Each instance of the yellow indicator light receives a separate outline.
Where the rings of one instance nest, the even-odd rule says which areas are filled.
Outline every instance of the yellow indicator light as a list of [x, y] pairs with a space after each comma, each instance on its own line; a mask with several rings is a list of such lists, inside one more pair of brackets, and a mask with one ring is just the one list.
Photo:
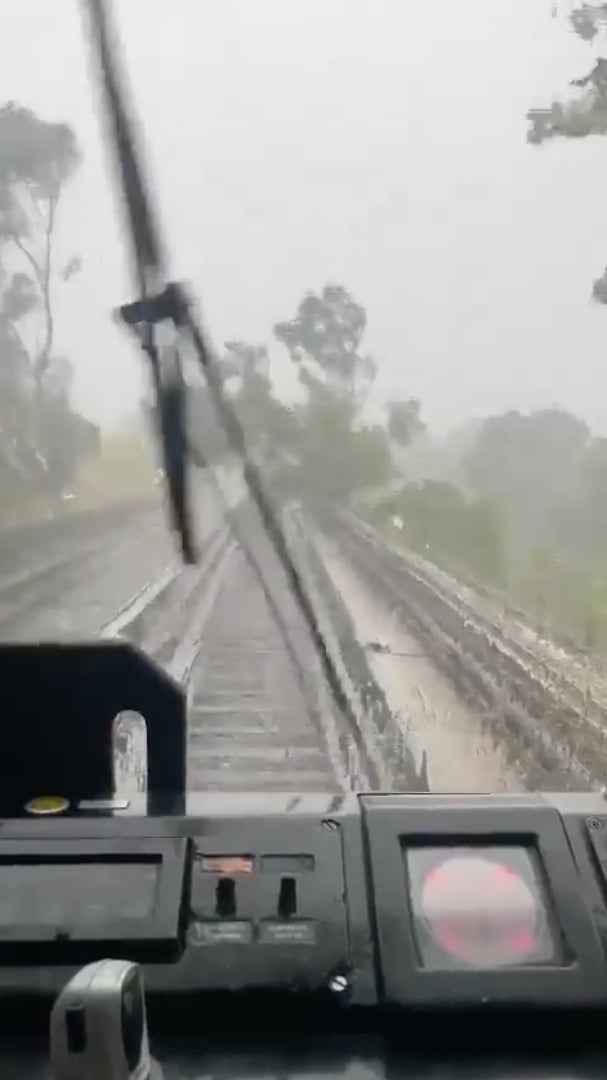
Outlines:
[[69, 801], [63, 797], [57, 796], [40, 796], [29, 801], [25, 806], [26, 812], [32, 815], [37, 816], [57, 815], [66, 811], [69, 807]]

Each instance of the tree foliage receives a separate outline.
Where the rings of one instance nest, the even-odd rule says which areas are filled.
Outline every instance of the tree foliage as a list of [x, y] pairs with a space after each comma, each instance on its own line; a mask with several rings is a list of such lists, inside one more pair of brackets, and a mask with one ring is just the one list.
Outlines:
[[582, 453], [577, 456], [566, 474], [549, 510], [546, 537], [567, 558], [583, 563], [597, 556], [607, 545], [607, 438], [596, 437], [589, 440]]
[[293, 319], [277, 324], [274, 329], [275, 338], [285, 346], [296, 369], [305, 395], [304, 403], [295, 410], [297, 467], [292, 479], [308, 497], [328, 501], [348, 501], [354, 492], [363, 488], [385, 484], [392, 472], [391, 452], [386, 430], [379, 425], [370, 425], [363, 420], [363, 406], [376, 376], [377, 364], [362, 348], [367, 322], [366, 310], [341, 285], [327, 284], [319, 294], [309, 293], [301, 301]]
[[578, 5], [573, 7], [569, 13], [569, 22], [575, 34], [587, 43], [592, 43], [603, 28], [607, 27], [607, 3], [590, 3], [583, 0]]
[[376, 376], [376, 365], [372, 358], [360, 351], [367, 324], [366, 310], [340, 285], [327, 284], [320, 294], [308, 293], [300, 303], [294, 319], [275, 325], [274, 332], [276, 339], [286, 346], [292, 361], [297, 367], [300, 381], [310, 397], [348, 399], [354, 411], [360, 407]]
[[270, 361], [267, 346], [252, 346], [240, 341], [232, 341], [225, 344], [224, 363], [226, 370], [235, 380], [232, 395], [236, 411], [254, 450], [268, 468], [275, 460], [292, 451], [297, 441], [297, 428], [293, 413], [274, 393], [270, 373]]
[[[571, 95], [563, 101], [555, 100], [546, 108], [529, 110], [528, 116], [529, 123], [528, 141], [536, 146], [558, 136], [578, 138], [594, 134], [604, 134], [607, 129], [606, 95], [607, 91], [607, 62], [598, 56], [596, 62], [588, 73], [571, 81], [571, 87], [584, 93]], [[607, 29], [607, 3], [597, 4], [579, 0], [570, 10], [568, 17], [573, 32], [582, 40], [590, 45]]]
[[539, 145], [558, 136], [573, 138], [582, 138], [595, 134], [602, 135], [607, 132], [607, 61], [599, 57], [588, 74], [572, 81], [570, 85], [584, 92], [564, 102], [555, 101], [547, 108], [530, 110], [528, 114], [530, 125], [527, 138], [532, 145]]
[[54, 355], [54, 325], [53, 290], [55, 283], [67, 281], [78, 270], [79, 260], [74, 255], [65, 267], [55, 268], [54, 252], [58, 205], [65, 185], [79, 163], [79, 152], [74, 134], [67, 125], [45, 122], [30, 110], [10, 102], [0, 108], [0, 493], [5, 499], [31, 488], [59, 491], [70, 483], [76, 461], [97, 443], [90, 426], [73, 412], [69, 404], [72, 373], [70, 362]]
[[545, 525], [547, 511], [562, 486], [564, 476], [571, 471], [572, 465], [588, 441], [590, 433], [585, 423], [567, 412], [557, 409], [546, 409], [527, 415], [514, 411], [486, 418], [464, 458], [466, 475], [472, 487], [481, 494], [501, 499], [510, 515], [516, 536], [526, 544], [536, 540]]
[[402, 523], [402, 535], [407, 546], [418, 551], [431, 560], [453, 569], [496, 584], [504, 582], [508, 564], [506, 519], [498, 501], [487, 497], [467, 497], [454, 485], [439, 481], [427, 480], [417, 484], [407, 484], [376, 507], [375, 516], [379, 521], [396, 520]]
[[[607, 131], [607, 60], [597, 54], [594, 64], [587, 73], [570, 81], [571, 91], [564, 100], [553, 100], [549, 107], [532, 109], [527, 114], [529, 125], [527, 136], [528, 142], [535, 146], [540, 146], [557, 137], [580, 139], [595, 135], [605, 135]], [[607, 3], [590, 3], [585, 0], [578, 0], [573, 6], [569, 14], [569, 22], [574, 33], [589, 45], [593, 45], [596, 39], [604, 38], [607, 27]], [[592, 297], [597, 303], [607, 304], [607, 267], [593, 283]]]
[[[274, 338], [285, 347], [300, 381], [302, 400], [289, 404], [279, 399], [273, 384], [268, 347], [237, 340], [226, 341], [218, 361], [225, 391], [244, 427], [249, 447], [267, 473], [288, 495], [326, 503], [348, 503], [357, 491], [383, 487], [393, 476], [392, 447], [407, 446], [424, 428], [419, 400], [409, 399], [388, 403], [386, 425], [369, 423], [365, 416], [365, 400], [376, 376], [376, 362], [362, 350], [367, 318], [364, 307], [342, 285], [328, 284], [320, 293], [308, 293], [300, 302], [293, 317], [274, 326]], [[227, 443], [207, 390], [202, 388], [194, 393], [190, 411], [192, 437], [207, 464], [219, 459], [227, 452]]]
[[[275, 326], [276, 340], [285, 345], [301, 381], [302, 400], [289, 405], [278, 398], [273, 385], [268, 348], [236, 340], [226, 342], [218, 360], [226, 389], [244, 425], [250, 447], [287, 496], [332, 506], [352, 503], [383, 526], [398, 520], [404, 543], [457, 573], [511, 590], [509, 596], [533, 612], [541, 628], [555, 626], [589, 648], [607, 642], [607, 439], [593, 437], [585, 423], [571, 413], [552, 407], [525, 415], [515, 410], [469, 423], [449, 451], [461, 461], [462, 487], [448, 480], [424, 479], [413, 484], [395, 467], [396, 452], [424, 430], [420, 403], [412, 398], [387, 402], [385, 424], [368, 422], [364, 403], [376, 369], [363, 350], [366, 311], [343, 287], [333, 285], [303, 298], [292, 319]], [[208, 401], [201, 393], [199, 420], [210, 430], [210, 416], [203, 420]]]
[[[28, 109], [9, 103], [0, 109], [0, 240], [5, 251], [11, 248], [19, 256], [30, 283], [37, 292], [42, 328], [33, 371], [38, 378], [44, 375], [51, 354], [54, 332], [51, 287], [54, 270], [52, 261], [58, 203], [65, 183], [73, 173], [79, 160], [75, 136], [67, 125], [44, 122]], [[64, 272], [72, 272], [76, 264], [73, 257]]]
[[593, 437], [582, 420], [560, 410], [545, 410], [526, 416], [513, 412], [489, 418], [482, 424], [465, 460], [469, 482], [477, 492], [490, 493], [501, 506], [510, 537], [515, 540], [508, 553], [514, 595], [533, 613], [541, 630], [557, 627], [587, 649], [607, 645], [607, 438]]
[[[224, 343], [223, 352], [214, 359], [222, 379], [224, 391], [244, 428], [249, 449], [267, 468], [272, 466], [274, 459], [282, 457], [293, 445], [296, 438], [296, 427], [293, 414], [275, 395], [270, 376], [268, 351], [266, 347], [233, 340]], [[229, 451], [228, 441], [211, 396], [205, 386], [200, 386], [189, 395], [189, 420], [192, 442], [198, 449], [202, 460], [209, 465], [219, 462]]]
[[421, 418], [421, 402], [416, 399], [409, 399], [404, 401], [390, 401], [387, 405], [387, 428], [388, 434], [395, 444], [401, 447], [408, 447], [415, 437], [421, 435], [425, 430], [425, 425]]

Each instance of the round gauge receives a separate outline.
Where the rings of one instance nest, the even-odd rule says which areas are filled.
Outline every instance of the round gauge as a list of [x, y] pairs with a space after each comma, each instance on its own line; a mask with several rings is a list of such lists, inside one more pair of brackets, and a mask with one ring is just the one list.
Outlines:
[[540, 935], [541, 907], [531, 889], [517, 871], [507, 865], [486, 857], [471, 854], [449, 857], [428, 871], [422, 885], [419, 901], [420, 915], [432, 940], [454, 959], [473, 967], [494, 968], [524, 963], [535, 951]]

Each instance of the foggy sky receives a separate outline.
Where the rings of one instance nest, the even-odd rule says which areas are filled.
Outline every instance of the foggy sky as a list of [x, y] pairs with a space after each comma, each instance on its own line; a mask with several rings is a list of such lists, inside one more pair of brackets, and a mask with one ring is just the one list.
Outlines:
[[[525, 114], [590, 67], [594, 53], [550, 18], [550, 0], [170, 0], [114, 0], [118, 19], [175, 276], [189, 281], [200, 295], [207, 324], [215, 340], [269, 341], [273, 322], [290, 317], [303, 294], [333, 280], [345, 285], [366, 307], [370, 326], [366, 346], [381, 364], [377, 395], [420, 396], [427, 421], [438, 430], [504, 408], [530, 409], [555, 404], [571, 409], [607, 434], [607, 310], [590, 303], [591, 283], [607, 264], [607, 140], [560, 143], [533, 150], [525, 142]], [[31, 106], [44, 118], [71, 122], [85, 154], [81, 170], [64, 194], [59, 225], [61, 258], [79, 252], [83, 273], [57, 292], [57, 350], [69, 355], [77, 369], [76, 402], [90, 416], [109, 424], [134, 409], [143, 365], [137, 348], [112, 322], [111, 309], [133, 296], [125, 241], [77, 0], [3, 0], [0, 42], [0, 98]], [[290, 384], [286, 358], [274, 347], [274, 370], [283, 386]]]

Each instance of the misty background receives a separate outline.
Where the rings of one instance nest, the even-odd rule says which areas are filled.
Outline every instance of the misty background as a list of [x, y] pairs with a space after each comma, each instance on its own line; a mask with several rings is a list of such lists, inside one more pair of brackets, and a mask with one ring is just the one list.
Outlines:
[[[607, 0], [438, 0], [434, 3], [372, 0], [113, 0], [113, 16], [144, 148], [144, 165], [169, 252], [169, 277], [186, 280], [215, 346], [216, 375], [289, 542], [313, 545], [348, 614], [340, 644], [353, 657], [366, 708], [373, 695], [363, 657], [407, 661], [391, 686], [390, 709], [404, 716], [423, 756], [431, 746], [448, 769], [435, 782], [453, 790], [452, 767], [476, 790], [497, 739], [492, 784], [500, 785], [537, 728], [537, 764], [523, 786], [544, 785], [543, 740], [547, 717], [572, 724], [571, 748], [589, 717], [586, 776], [604, 776], [603, 747], [592, 717], [607, 715], [607, 310], [607, 58]], [[130, 268], [131, 248], [86, 33], [82, 0], [23, 0], [4, 4], [0, 55], [0, 636], [9, 640], [108, 638], [134, 625], [134, 641], [163, 663], [189, 620], [197, 639], [218, 613], [205, 657], [249, 656], [262, 714], [270, 715], [258, 628], [281, 622], [242, 555], [268, 569], [267, 537], [253, 520], [233, 445], [204, 381], [188, 387], [189, 505], [202, 562], [193, 575], [177, 570], [180, 547], [167, 504], [157, 404], [146, 390], [146, 362], [136, 342], [116, 321], [116, 308], [137, 296]], [[502, 720], [521, 687], [528, 718], [518, 750]], [[478, 699], [478, 664], [500, 691]], [[546, 698], [526, 682], [530, 649]], [[197, 605], [211, 580], [219, 608]], [[215, 548], [234, 553], [218, 569]]]
[[[590, 301], [589, 286], [607, 260], [606, 143], [597, 138], [533, 148], [526, 143], [526, 111], [565, 91], [569, 80], [589, 67], [593, 53], [554, 13], [548, 0], [469, 0], [403, 4], [400, 0], [288, 0], [121, 0], [114, 7], [174, 274], [189, 281], [200, 296], [208, 328], [217, 344], [228, 338], [270, 343], [275, 383], [288, 393], [296, 385], [286, 353], [272, 338], [270, 327], [293, 312], [302, 295], [330, 280], [342, 282], [365, 306], [369, 323], [365, 345], [380, 365], [373, 397], [419, 397], [427, 425], [439, 432], [476, 416], [559, 405], [585, 419], [596, 433], [607, 433], [606, 311]], [[112, 321], [111, 310], [132, 295], [126, 242], [77, 0], [4, 2], [0, 48], [0, 100], [15, 100], [45, 119], [72, 125], [83, 159], [62, 200], [57, 238], [59, 255], [80, 254], [83, 268], [56, 296], [56, 349], [70, 358], [75, 368], [74, 403], [82, 412], [105, 427], [117, 425], [136, 408], [142, 385], [142, 362], [136, 347]]]

